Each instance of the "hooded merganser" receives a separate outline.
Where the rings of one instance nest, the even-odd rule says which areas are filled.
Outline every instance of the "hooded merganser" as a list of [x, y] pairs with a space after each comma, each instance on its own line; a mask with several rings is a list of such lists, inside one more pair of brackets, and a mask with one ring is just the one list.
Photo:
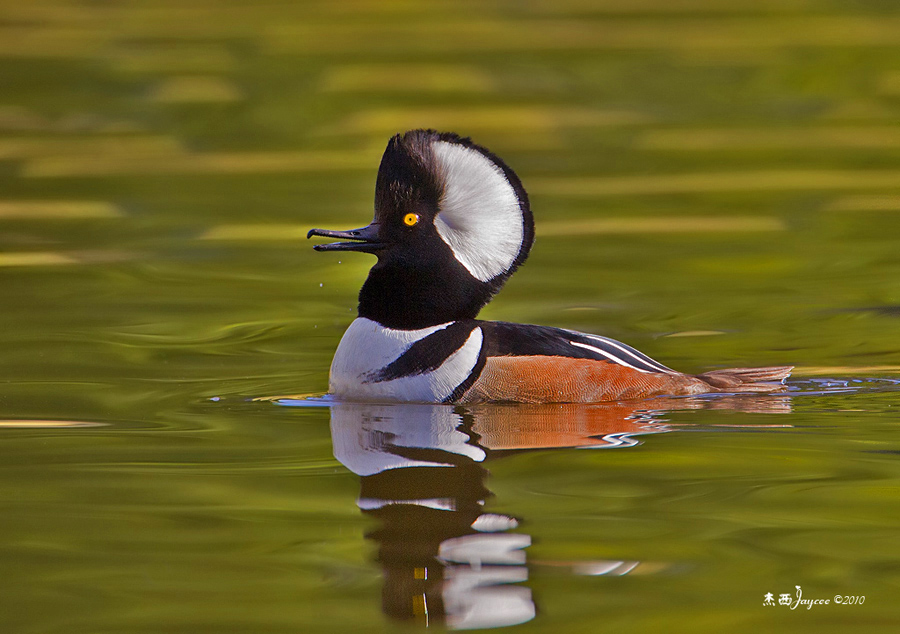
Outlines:
[[330, 390], [336, 397], [351, 400], [463, 403], [492, 402], [601, 402], [661, 395], [685, 395], [716, 392], [771, 392], [782, 388], [792, 366], [717, 370], [695, 376], [674, 371], [627, 345], [605, 337], [552, 327], [477, 320], [477, 314], [528, 256], [534, 240], [533, 218], [526, 193], [515, 173], [497, 156], [466, 138], [430, 130], [414, 130], [390, 139], [377, 172], [374, 222], [363, 228], [346, 231], [313, 229], [307, 234], [349, 241], [315, 245], [317, 251], [358, 251], [378, 256], [360, 292], [358, 314], [342, 338], [331, 365]]

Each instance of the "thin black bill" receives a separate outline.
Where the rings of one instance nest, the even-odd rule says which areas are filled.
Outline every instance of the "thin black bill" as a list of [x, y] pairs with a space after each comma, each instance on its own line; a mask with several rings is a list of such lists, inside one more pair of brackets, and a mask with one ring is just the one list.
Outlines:
[[314, 249], [318, 251], [346, 251], [375, 252], [382, 249], [387, 245], [380, 240], [379, 231], [380, 227], [376, 222], [363, 228], [343, 231], [320, 229], [315, 228], [308, 231], [307, 238], [316, 236], [341, 240], [348, 240], [348, 242], [337, 242], [315, 245]]

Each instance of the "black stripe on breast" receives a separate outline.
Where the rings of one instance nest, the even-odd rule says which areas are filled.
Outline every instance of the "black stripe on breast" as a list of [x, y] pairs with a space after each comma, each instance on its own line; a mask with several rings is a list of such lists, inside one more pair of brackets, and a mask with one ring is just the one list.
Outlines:
[[448, 397], [444, 399], [443, 403], [454, 403], [460, 399], [472, 386], [480, 376], [485, 366], [487, 356], [483, 345], [475, 365], [467, 378], [455, 388], [453, 392]]
[[463, 346], [476, 325], [475, 320], [462, 320], [453, 323], [442, 329], [428, 335], [410, 345], [399, 357], [379, 370], [366, 374], [365, 383], [377, 383], [412, 376], [420, 375], [437, 369], [445, 362], [447, 358]]
[[[558, 328], [502, 322], [480, 322], [485, 336], [484, 348], [487, 356], [560, 356], [570, 358], [593, 359], [633, 367], [643, 371], [654, 373], [664, 373], [668, 369], [625, 344], [601, 337], [590, 336], [585, 334]], [[593, 350], [581, 346], [590, 346]]]

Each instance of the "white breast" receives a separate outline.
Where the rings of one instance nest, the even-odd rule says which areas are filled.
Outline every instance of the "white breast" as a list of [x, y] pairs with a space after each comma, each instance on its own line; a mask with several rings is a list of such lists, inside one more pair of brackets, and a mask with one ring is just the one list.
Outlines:
[[397, 379], [377, 382], [366, 381], [375, 373], [394, 361], [414, 343], [431, 334], [447, 327], [449, 323], [417, 330], [395, 330], [387, 328], [374, 321], [358, 317], [347, 329], [336, 351], [330, 373], [330, 392], [338, 398], [352, 400], [402, 402], [442, 402], [467, 378], [476, 365], [482, 344], [482, 333], [480, 328], [475, 328], [461, 347], [453, 353], [435, 370], [418, 375], [402, 377]]

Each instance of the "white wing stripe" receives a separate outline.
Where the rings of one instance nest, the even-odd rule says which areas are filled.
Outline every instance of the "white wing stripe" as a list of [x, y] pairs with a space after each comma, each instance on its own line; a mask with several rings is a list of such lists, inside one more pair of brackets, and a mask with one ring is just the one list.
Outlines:
[[595, 335], [585, 335], [589, 338], [604, 342], [612, 346], [633, 358], [639, 362], [652, 366], [662, 372], [667, 373], [674, 374], [674, 371], [645, 355], [629, 349], [619, 342], [611, 339]]
[[649, 370], [643, 369], [630, 364], [621, 358], [599, 348], [585, 344], [579, 343], [580, 342], [568, 341], [572, 345], [593, 351], [607, 358], [617, 364], [623, 365], [630, 368], [643, 373], [651, 373]]

